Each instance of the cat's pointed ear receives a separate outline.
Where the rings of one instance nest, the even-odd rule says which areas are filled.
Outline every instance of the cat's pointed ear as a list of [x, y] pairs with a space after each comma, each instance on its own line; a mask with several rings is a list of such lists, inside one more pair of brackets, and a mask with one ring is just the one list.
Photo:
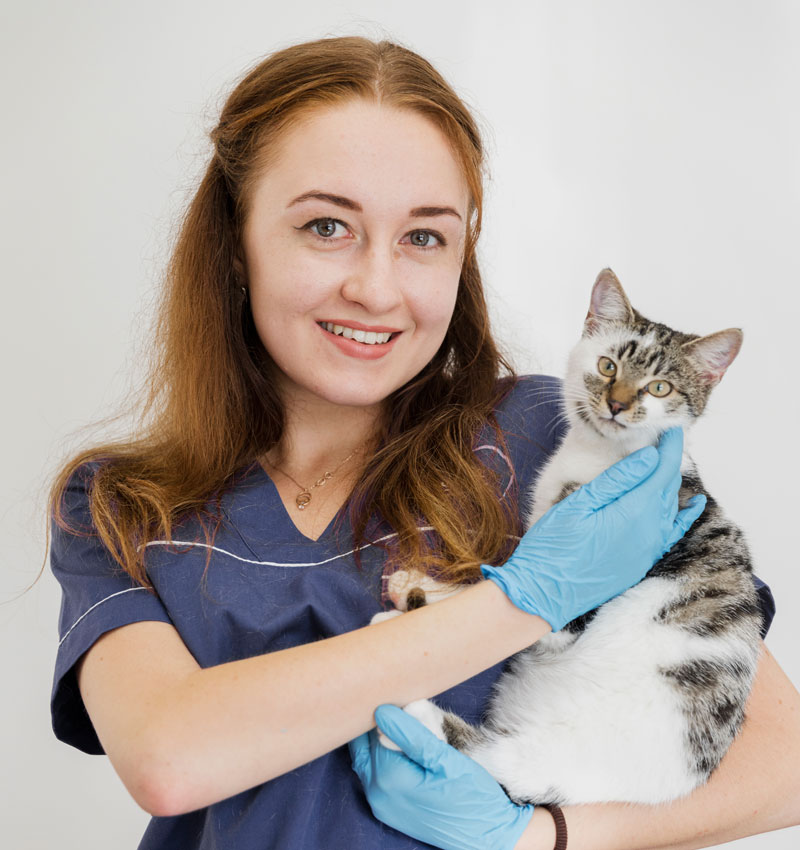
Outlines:
[[634, 321], [634, 311], [617, 277], [610, 268], [605, 268], [597, 277], [592, 292], [589, 310], [586, 317], [584, 327], [584, 335], [591, 335], [602, 322], [616, 322], [629, 323]]
[[741, 347], [743, 339], [743, 332], [737, 328], [731, 328], [685, 343], [683, 347], [684, 351], [697, 368], [700, 376], [712, 386], [719, 382], [737, 355]]

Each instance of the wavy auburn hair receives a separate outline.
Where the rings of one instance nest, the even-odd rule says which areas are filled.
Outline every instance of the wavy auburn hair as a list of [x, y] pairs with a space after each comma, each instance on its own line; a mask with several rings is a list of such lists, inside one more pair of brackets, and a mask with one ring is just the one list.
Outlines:
[[[504, 562], [513, 547], [509, 535], [519, 532], [513, 500], [500, 498], [498, 480], [473, 455], [474, 440], [515, 377], [492, 339], [474, 246], [481, 226], [483, 147], [476, 125], [465, 105], [431, 65], [416, 54], [391, 42], [345, 37], [303, 43], [275, 53], [254, 67], [231, 92], [211, 136], [215, 152], [185, 215], [168, 267], [156, 329], [156, 355], [143, 406], [144, 436], [83, 451], [61, 470], [51, 492], [51, 512], [62, 527], [67, 525], [62, 505], [64, 490], [83, 463], [98, 462], [88, 490], [94, 530], [120, 566], [139, 583], [152, 589], [144, 564], [144, 544], [155, 538], [172, 539], [173, 525], [192, 513], [199, 516], [208, 538], [220, 525], [219, 499], [240, 472], [281, 439], [285, 411], [272, 379], [275, 367], [259, 338], [243, 292], [242, 233], [253, 185], [270, 160], [277, 138], [310, 111], [360, 98], [414, 111], [430, 120], [446, 137], [464, 173], [471, 198], [465, 253], [454, 313], [443, 343], [431, 362], [412, 380], [386, 400], [387, 414], [376, 452], [348, 500], [357, 548], [367, 542], [377, 520], [397, 532], [390, 549], [391, 564], [412, 564], [459, 581], [477, 578], [479, 564]], [[428, 536], [419, 531], [420, 519], [438, 532]]]

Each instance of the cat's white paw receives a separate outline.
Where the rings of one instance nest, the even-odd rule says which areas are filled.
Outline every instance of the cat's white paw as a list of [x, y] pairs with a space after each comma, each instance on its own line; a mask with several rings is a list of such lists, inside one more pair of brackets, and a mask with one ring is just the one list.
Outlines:
[[418, 589], [424, 592], [425, 604], [431, 604], [461, 591], [463, 587], [452, 585], [437, 581], [424, 573], [406, 570], [398, 570], [390, 575], [387, 582], [387, 589], [389, 597], [396, 608], [402, 611], [408, 611], [408, 596], [410, 591]]
[[402, 570], [398, 570], [390, 575], [387, 581], [387, 592], [395, 608], [401, 611], [408, 611], [407, 597], [410, 590], [416, 587], [421, 587], [422, 583], [426, 577], [421, 573], [416, 571]]
[[417, 700], [405, 706], [404, 711], [418, 720], [435, 735], [442, 740], [447, 741], [443, 730], [443, 720], [445, 713], [442, 709], [429, 700]]
[[403, 612], [399, 610], [391, 610], [387, 611], [383, 611], [379, 612], [372, 617], [370, 624], [375, 624], [389, 620], [401, 615]]
[[[441, 740], [446, 741], [443, 729], [443, 719], [445, 712], [429, 700], [417, 700], [405, 706], [404, 711], [417, 719]], [[400, 751], [399, 747], [378, 729], [378, 736], [380, 744], [389, 749]]]

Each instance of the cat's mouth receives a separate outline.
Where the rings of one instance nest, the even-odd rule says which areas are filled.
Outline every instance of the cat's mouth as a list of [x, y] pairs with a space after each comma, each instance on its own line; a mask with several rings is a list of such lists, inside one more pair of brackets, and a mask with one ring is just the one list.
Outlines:
[[613, 417], [599, 416], [598, 414], [597, 418], [600, 422], [603, 425], [611, 427], [614, 431], [623, 430], [629, 427], [624, 423], [619, 421]]

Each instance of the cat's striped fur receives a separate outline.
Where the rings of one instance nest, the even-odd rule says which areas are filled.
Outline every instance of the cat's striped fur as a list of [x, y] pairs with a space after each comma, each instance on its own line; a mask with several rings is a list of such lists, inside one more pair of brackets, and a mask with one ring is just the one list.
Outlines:
[[[483, 726], [476, 728], [424, 700], [407, 708], [449, 742], [485, 766], [515, 800], [542, 803], [582, 803], [606, 801], [661, 802], [687, 794], [710, 777], [740, 729], [760, 650], [761, 611], [752, 579], [750, 557], [743, 536], [706, 491], [689, 456], [684, 455], [681, 508], [694, 493], [706, 493], [708, 506], [686, 536], [664, 556], [638, 585], [513, 657], [497, 685]], [[539, 477], [534, 493], [531, 524], [559, 499], [635, 449], [654, 443], [665, 429], [676, 424], [688, 429], [704, 410], [710, 393], [738, 352], [742, 332], [732, 329], [701, 338], [649, 321], [633, 309], [613, 272], [606, 270], [597, 278], [582, 338], [571, 354], [563, 398], [571, 429]], [[422, 586], [430, 600], [453, 591], [427, 579], [405, 573], [394, 576], [389, 589], [401, 609], [411, 586], [418, 605]]]

